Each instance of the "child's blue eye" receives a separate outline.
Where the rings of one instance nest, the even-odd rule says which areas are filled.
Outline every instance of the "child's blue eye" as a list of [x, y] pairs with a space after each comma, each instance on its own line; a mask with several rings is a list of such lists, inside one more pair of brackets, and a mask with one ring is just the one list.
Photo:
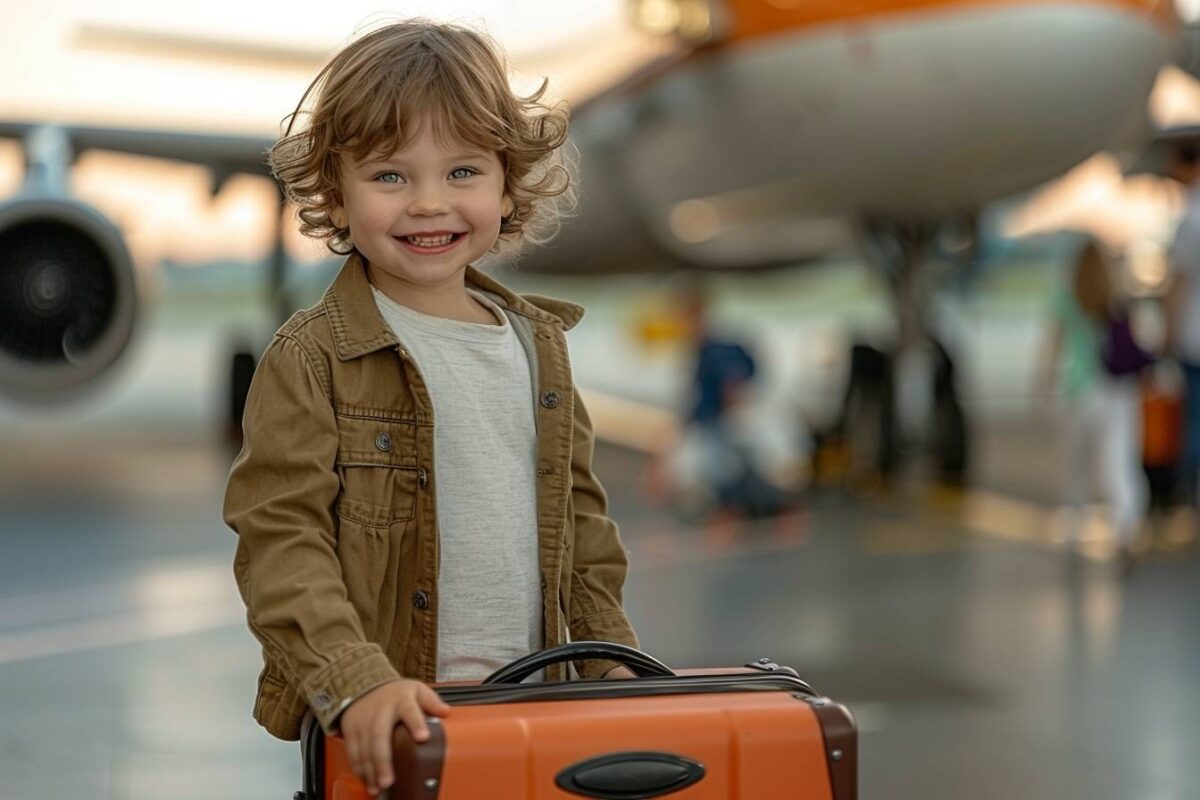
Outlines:
[[472, 168], [466, 167], [457, 167], [449, 174], [453, 178], [466, 178], [478, 174], [477, 171]]
[[400, 177], [398, 173], [394, 172], [386, 172], [380, 174], [375, 177], [375, 180], [385, 183], [393, 184], [400, 182]]

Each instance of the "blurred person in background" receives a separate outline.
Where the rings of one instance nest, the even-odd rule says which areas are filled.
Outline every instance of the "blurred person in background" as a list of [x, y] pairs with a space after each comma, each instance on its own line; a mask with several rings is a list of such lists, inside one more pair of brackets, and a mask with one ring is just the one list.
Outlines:
[[784, 493], [767, 479], [763, 437], [755, 402], [757, 364], [748, 346], [714, 330], [708, 310], [709, 301], [705, 288], [693, 282], [683, 290], [680, 304], [694, 354], [689, 397], [683, 415], [684, 431], [666, 459], [677, 499], [682, 499], [682, 509], [688, 516], [714, 515], [718, 518], [769, 516], [784, 509]]
[[1185, 142], [1174, 151], [1169, 174], [1187, 188], [1186, 208], [1169, 251], [1169, 258], [1173, 272], [1171, 287], [1167, 296], [1167, 348], [1178, 360], [1185, 379], [1185, 410], [1182, 428], [1184, 437], [1182, 475], [1189, 503], [1194, 510], [1200, 502], [1200, 145]]
[[1108, 505], [1108, 516], [1117, 547], [1118, 566], [1124, 575], [1132, 569], [1136, 559], [1134, 545], [1146, 510], [1147, 490], [1141, 467], [1141, 401], [1138, 375], [1150, 360], [1131, 338], [1128, 313], [1113, 291], [1108, 261], [1097, 243], [1089, 238], [1079, 250], [1067, 284], [1053, 297], [1051, 330], [1043, 356], [1039, 389], [1048, 398], [1057, 376], [1061, 392], [1064, 454], [1063, 499], [1073, 513], [1068, 537], [1073, 544], [1078, 541], [1082, 510], [1088, 495], [1090, 478], [1096, 480]]

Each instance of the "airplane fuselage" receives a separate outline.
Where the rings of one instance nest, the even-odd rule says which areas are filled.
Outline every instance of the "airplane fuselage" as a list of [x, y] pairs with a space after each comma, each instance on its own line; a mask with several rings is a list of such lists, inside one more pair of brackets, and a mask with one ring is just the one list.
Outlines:
[[798, 260], [842, 244], [837, 221], [867, 217], [925, 221], [972, 210], [1055, 177], [1099, 150], [1123, 144], [1146, 129], [1146, 101], [1160, 68], [1177, 55], [1179, 27], [1170, 3], [1147, 0], [1078, 0], [1063, 2], [938, 0], [814, 3], [746, 1], [730, 4], [730, 29], [721, 43], [700, 50], [653, 78], [607, 94], [578, 110], [572, 133], [582, 158], [580, 218], [566, 226], [556, 245], [522, 259], [523, 268], [585, 271], [633, 270], [656, 266], [745, 267]]

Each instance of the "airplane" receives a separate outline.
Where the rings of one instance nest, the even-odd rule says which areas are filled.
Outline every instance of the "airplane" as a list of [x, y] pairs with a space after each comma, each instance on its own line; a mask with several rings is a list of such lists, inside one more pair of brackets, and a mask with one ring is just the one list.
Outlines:
[[[966, 472], [967, 424], [953, 384], [954, 355], [928, 327], [923, 266], [952, 230], [950, 253], [965, 261], [972, 257], [979, 211], [990, 202], [1033, 188], [1103, 150], [1131, 151], [1148, 140], [1147, 99], [1162, 66], [1186, 63], [1185, 30], [1171, 1], [1155, 0], [631, 0], [633, 25], [673, 42], [664, 55], [572, 106], [572, 136], [582, 168], [580, 213], [550, 245], [522, 256], [522, 271], [600, 274], [623, 271], [748, 270], [788, 265], [857, 246], [889, 280], [898, 330], [891, 346], [856, 348], [842, 416], [860, 461], [884, 473], [894, 466], [899, 375], [905, 352], [927, 352], [919, 377], [935, 386], [929, 418], [948, 428], [933, 435], [935, 457], [950, 479]], [[0, 244], [7, 256], [0, 350], [0, 393], [37, 402], [73, 393], [97, 379], [118, 359], [132, 332], [138, 308], [129, 256], [120, 231], [66, 191], [66, 172], [79, 152], [93, 147], [207, 164], [217, 187], [233, 173], [264, 174], [269, 139], [9, 122], [0, 124], [0, 136], [22, 140], [27, 168], [24, 188], [0, 207]], [[255, 354], [237, 352], [231, 362], [229, 422], [236, 429]], [[280, 227], [270, 276], [280, 318], [290, 310], [283, 294], [286, 267]]]

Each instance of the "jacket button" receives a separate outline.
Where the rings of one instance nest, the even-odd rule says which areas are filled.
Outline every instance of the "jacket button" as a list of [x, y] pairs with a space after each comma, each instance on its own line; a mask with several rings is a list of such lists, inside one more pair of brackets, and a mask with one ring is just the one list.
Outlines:
[[418, 480], [419, 486], [423, 488], [426, 487], [428, 479], [428, 474], [424, 467], [420, 467], [418, 470]]
[[415, 591], [412, 596], [412, 603], [417, 609], [423, 611], [429, 609], [429, 597], [427, 593], [423, 591]]
[[552, 409], [557, 407], [560, 401], [557, 393], [553, 391], [546, 391], [541, 397], [541, 403], [545, 408]]
[[375, 446], [379, 451], [386, 452], [390, 451], [392, 447], [392, 442], [390, 436], [386, 433], [381, 433], [376, 437]]

